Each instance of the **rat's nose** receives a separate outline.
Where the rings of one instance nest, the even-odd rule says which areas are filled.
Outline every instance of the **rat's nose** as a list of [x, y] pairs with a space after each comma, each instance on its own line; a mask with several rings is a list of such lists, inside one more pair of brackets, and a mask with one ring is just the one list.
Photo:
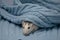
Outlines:
[[24, 33], [25, 36], [29, 36], [29, 34]]

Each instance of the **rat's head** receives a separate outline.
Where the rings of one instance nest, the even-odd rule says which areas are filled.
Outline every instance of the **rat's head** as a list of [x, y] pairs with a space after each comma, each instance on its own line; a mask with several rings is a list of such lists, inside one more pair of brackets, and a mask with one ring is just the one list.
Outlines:
[[39, 28], [37, 26], [32, 23], [27, 21], [23, 21], [22, 24], [23, 29], [23, 33], [26, 37], [27, 36], [31, 33], [37, 30]]

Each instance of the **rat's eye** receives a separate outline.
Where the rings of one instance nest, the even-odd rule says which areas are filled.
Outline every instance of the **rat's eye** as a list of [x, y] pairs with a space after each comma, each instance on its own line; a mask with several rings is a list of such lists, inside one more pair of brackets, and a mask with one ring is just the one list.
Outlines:
[[30, 29], [30, 27], [27, 28]]

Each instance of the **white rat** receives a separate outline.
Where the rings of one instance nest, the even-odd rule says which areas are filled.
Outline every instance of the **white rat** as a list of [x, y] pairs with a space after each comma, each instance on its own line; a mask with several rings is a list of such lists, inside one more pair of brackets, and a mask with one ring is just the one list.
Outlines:
[[31, 22], [27, 21], [22, 21], [23, 33], [26, 37], [27, 36], [31, 33], [37, 30], [39, 28]]

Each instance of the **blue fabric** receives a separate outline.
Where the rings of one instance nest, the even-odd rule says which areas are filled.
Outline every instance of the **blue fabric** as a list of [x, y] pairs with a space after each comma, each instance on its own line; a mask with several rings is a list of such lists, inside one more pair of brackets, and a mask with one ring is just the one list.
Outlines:
[[[32, 34], [31, 34], [28, 36], [24, 36], [22, 32], [22, 28], [17, 25], [14, 24], [9, 22], [6, 20], [0, 20], [0, 40], [20, 40], [18, 39], [25, 40], [60, 40], [60, 28], [56, 29], [58, 28], [54, 28], [45, 30], [41, 30], [41, 29], [37, 31]], [[59, 27], [60, 27], [60, 26], [59, 25]]]
[[[57, 26], [57, 24], [60, 24], [60, 0], [14, 0], [14, 4], [13, 2], [14, 5], [9, 5], [11, 2], [8, 0], [10, 3], [7, 4], [7, 2], [4, 2], [7, 0], [2, 0], [5, 1], [1, 4], [0, 5], [0, 40], [20, 40], [18, 39], [25, 40], [60, 40], [60, 27], [59, 29], [60, 26]], [[21, 24], [22, 20], [26, 21], [30, 21], [37, 25], [37, 26], [42, 27], [51, 27], [46, 29], [41, 29], [37, 31], [32, 34], [31, 34], [28, 36], [24, 36], [22, 32], [22, 29], [20, 25], [19, 26], [14, 24]], [[7, 21], [9, 21], [13, 22], [11, 23]], [[1, 2], [1, 0], [0, 0], [0, 4]], [[4, 20], [5, 19], [7, 20]]]
[[[15, 3], [18, 5], [12, 5], [14, 6], [9, 5], [11, 6], [7, 5], [1, 5], [0, 8], [1, 6], [0, 11], [1, 11], [0, 15], [4, 17], [6, 19], [12, 22], [17, 24], [21, 24], [22, 20], [26, 21], [30, 21], [34, 24], [40, 27], [52, 27], [57, 25], [55, 24], [60, 24], [60, 11], [59, 13], [60, 9], [58, 10], [52, 10], [55, 8], [50, 7], [53, 9], [49, 9], [43, 6], [35, 4], [28, 3], [22, 4], [21, 2], [19, 3], [20, 2], [15, 0]], [[48, 6], [50, 5], [48, 4], [47, 4]], [[54, 7], [54, 6], [53, 5], [53, 7]], [[58, 8], [58, 7], [57, 6], [57, 8]]]

